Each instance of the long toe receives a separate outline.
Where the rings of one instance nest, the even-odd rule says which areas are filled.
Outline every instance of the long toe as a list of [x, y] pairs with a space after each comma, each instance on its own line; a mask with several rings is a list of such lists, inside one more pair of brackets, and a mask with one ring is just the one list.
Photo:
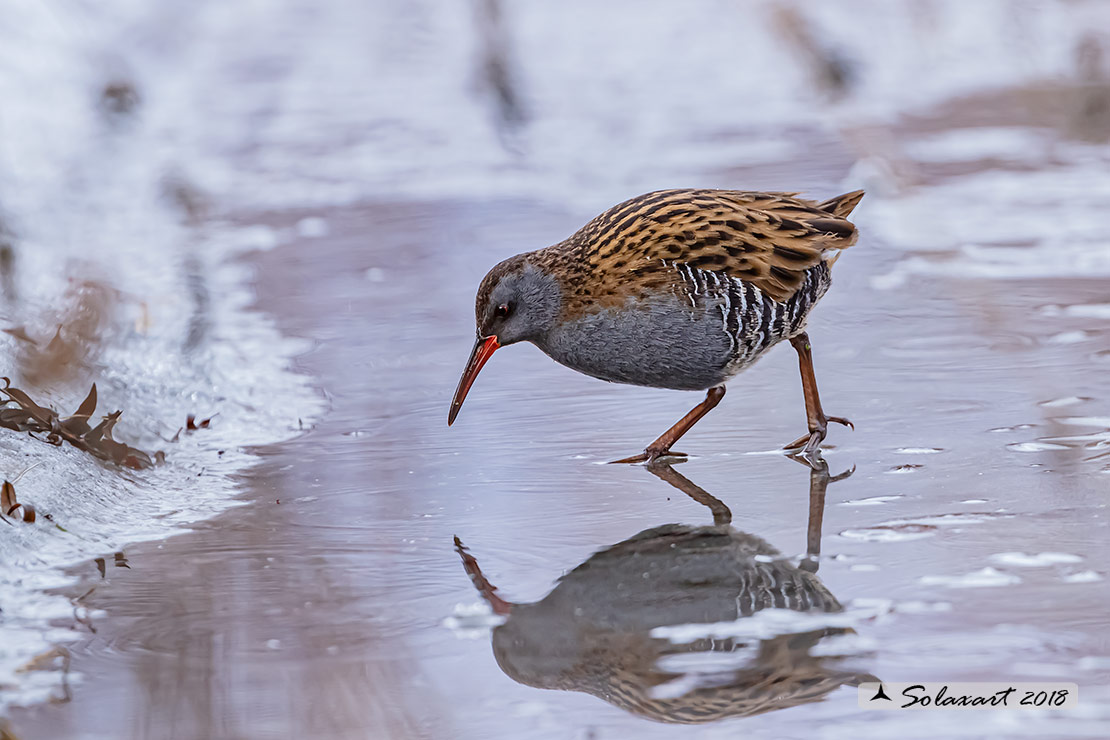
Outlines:
[[611, 461], [607, 464], [632, 464], [651, 463], [657, 461], [665, 461], [671, 459], [676, 462], [687, 457], [686, 453], [667, 450], [653, 450], [649, 448], [642, 453], [631, 457], [618, 460]]
[[649, 462], [653, 459], [645, 452], [638, 455], [633, 456], [617, 460], [610, 461], [608, 464], [636, 464]]
[[790, 443], [784, 445], [782, 449], [785, 451], [800, 450], [807, 444], [810, 438], [810, 433], [806, 434]]

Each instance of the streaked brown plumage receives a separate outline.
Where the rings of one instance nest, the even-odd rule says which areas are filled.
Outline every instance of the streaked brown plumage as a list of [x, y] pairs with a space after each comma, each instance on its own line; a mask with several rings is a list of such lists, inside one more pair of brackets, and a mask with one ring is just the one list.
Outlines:
[[453, 421], [475, 375], [496, 348], [518, 341], [532, 341], [557, 361], [596, 377], [612, 381], [680, 389], [711, 389], [706, 401], [634, 460], [651, 459], [670, 451], [670, 445], [721, 399], [724, 382], [750, 365], [776, 342], [789, 338], [800, 354], [811, 433], [794, 444], [812, 452], [824, 437], [827, 421], [847, 421], [824, 415], [819, 406], [804, 326], [808, 312], [829, 287], [829, 269], [841, 250], [854, 244], [859, 234], [847, 217], [863, 196], [859, 190], [822, 202], [806, 200], [794, 193], [709, 190], [667, 190], [645, 194], [608, 209], [562, 243], [507, 259], [489, 272], [479, 289], [475, 303], [479, 340], [456, 393], [449, 420]]
[[617, 205], [594, 218], [567, 240], [533, 252], [520, 254], [498, 265], [483, 282], [476, 301], [478, 309], [485, 308], [496, 279], [518, 268], [526, 261], [558, 277], [564, 288], [563, 319], [575, 318], [588, 312], [621, 305], [628, 297], [647, 298], [653, 290], [674, 288], [682, 282], [667, 264], [676, 262], [712, 272], [721, 271], [755, 286], [775, 300], [784, 302], [801, 286], [806, 270], [818, 264], [829, 250], [842, 250], [854, 244], [859, 234], [847, 217], [863, 197], [864, 191], [855, 191], [821, 203], [799, 198], [798, 193], [709, 190], [666, 190], [649, 193]]

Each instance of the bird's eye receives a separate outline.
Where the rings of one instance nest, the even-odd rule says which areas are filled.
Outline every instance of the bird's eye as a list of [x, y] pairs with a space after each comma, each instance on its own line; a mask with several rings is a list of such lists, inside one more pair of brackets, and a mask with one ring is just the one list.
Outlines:
[[502, 303], [495, 310], [495, 317], [502, 320], [507, 318], [511, 312], [510, 305]]

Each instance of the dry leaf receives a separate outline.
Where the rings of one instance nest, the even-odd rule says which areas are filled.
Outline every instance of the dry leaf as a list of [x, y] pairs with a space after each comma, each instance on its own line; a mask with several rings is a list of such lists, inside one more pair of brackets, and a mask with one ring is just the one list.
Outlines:
[[[34, 523], [36, 519], [36, 512], [33, 506], [26, 504], [20, 504], [17, 500], [14, 485], [6, 479], [0, 487], [0, 511], [3, 515], [13, 517], [28, 523]], [[19, 512], [18, 516], [15, 515]]]
[[[113, 439], [112, 431], [122, 412], [118, 410], [108, 415], [94, 427], [90, 427], [90, 420], [95, 411], [97, 396], [95, 383], [74, 415], [63, 418], [54, 410], [40, 406], [32, 400], [26, 392], [10, 386], [9, 378], [1, 378], [5, 384], [0, 390], [0, 426], [16, 431], [47, 434], [43, 441], [58, 446], [66, 442], [103, 460], [134, 469], [144, 469], [155, 464], [147, 453]], [[14, 402], [19, 408], [2, 408]]]
[[197, 422], [195, 414], [188, 414], [186, 422], [186, 431], [190, 432], [202, 429], [209, 428], [211, 420], [215, 418], [216, 414], [206, 419]]

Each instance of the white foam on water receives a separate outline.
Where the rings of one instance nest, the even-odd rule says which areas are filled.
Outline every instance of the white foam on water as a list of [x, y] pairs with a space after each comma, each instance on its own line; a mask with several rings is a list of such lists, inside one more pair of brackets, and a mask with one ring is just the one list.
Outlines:
[[1101, 671], [1110, 670], [1110, 656], [1085, 656], [1076, 661], [1076, 668], [1082, 671]]
[[452, 614], [445, 618], [442, 622], [442, 626], [452, 631], [457, 638], [470, 640], [489, 637], [490, 630], [504, 623], [505, 617], [494, 613], [486, 602], [475, 602], [468, 604], [456, 604]]
[[1022, 443], [1013, 443], [1006, 446], [1008, 450], [1024, 453], [1032, 453], [1046, 451], [1062, 450], [1069, 449], [1067, 446], [1048, 442], [1024, 442]]
[[1060, 316], [1090, 318], [1105, 318], [1110, 319], [1110, 303], [1092, 304], [1050, 305], [1042, 308], [1040, 312], [1047, 316]]
[[1093, 583], [1103, 580], [1103, 576], [1097, 572], [1092, 570], [1087, 570], [1067, 575], [1063, 579], [1065, 583]]
[[873, 652], [879, 648], [878, 640], [855, 633], [832, 634], [822, 639], [808, 651], [810, 656], [832, 658], [857, 656], [866, 653]]
[[1093, 338], [1092, 333], [1081, 330], [1076, 330], [1072, 331], [1062, 332], [1049, 336], [1045, 341], [1050, 344], [1063, 345], [1079, 344], [1088, 341]]
[[[964, 279], [1043, 279], [1051, 277], [1097, 277], [1110, 275], [1110, 250], [1106, 250], [1101, 212], [1110, 197], [1110, 182], [1105, 176], [1106, 161], [1083, 151], [1074, 153], [1074, 161], [1054, 165], [1047, 162], [1037, 169], [1013, 171], [987, 170], [930, 186], [921, 186], [897, 199], [877, 200], [871, 213], [873, 232], [893, 246], [917, 253], [932, 251], [945, 253], [934, 257], [917, 254], [902, 259], [891, 273], [873, 279], [875, 289], [893, 290], [919, 274]], [[1087, 332], [1077, 330], [1058, 333], [1050, 341], [1057, 343], [1074, 343], [1088, 340]], [[942, 221], [935, 220], [936, 213], [947, 214]], [[1077, 318], [1081, 313], [1066, 313]]]
[[931, 602], [911, 600], [897, 602], [896, 611], [900, 613], [911, 614], [921, 614], [944, 613], [953, 611], [953, 603], [944, 601]]
[[1081, 557], [1073, 554], [1056, 552], [1045, 552], [1037, 554], [1028, 554], [1020, 552], [1005, 552], [991, 555], [989, 559], [1000, 564], [1021, 567], [1045, 567], [1057, 564], [1064, 564], [1077, 563], [1082, 561]]
[[980, 570], [961, 575], [923, 576], [918, 579], [918, 583], [925, 585], [937, 585], [955, 588], [1001, 587], [1021, 583], [1022, 579], [1015, 575], [1002, 572], [988, 566]]
[[1043, 158], [1053, 142], [1054, 132], [1042, 129], [1006, 127], [976, 127], [950, 130], [921, 137], [908, 144], [905, 151], [917, 162], [943, 163], [975, 161], [985, 159], [996, 159], [1011, 162], [1021, 162]]
[[1082, 417], [1065, 417], [1053, 419], [1060, 423], [1078, 426], [1084, 426], [1104, 428], [1110, 428], [1110, 417], [1101, 417], [1086, 416]]
[[655, 638], [665, 639], [675, 644], [686, 644], [703, 639], [739, 638], [744, 639], [771, 639], [777, 636], [831, 628], [848, 628], [881, 618], [890, 613], [894, 607], [891, 601], [880, 599], [855, 599], [842, 612], [802, 612], [781, 608], [766, 608], [734, 621], [660, 626], [652, 629], [650, 635]]
[[879, 525], [874, 527], [862, 529], [847, 529], [838, 534], [842, 537], [869, 542], [884, 543], [910, 541], [935, 536], [937, 529], [930, 527], [918, 527], [912, 526], [895, 528]]

